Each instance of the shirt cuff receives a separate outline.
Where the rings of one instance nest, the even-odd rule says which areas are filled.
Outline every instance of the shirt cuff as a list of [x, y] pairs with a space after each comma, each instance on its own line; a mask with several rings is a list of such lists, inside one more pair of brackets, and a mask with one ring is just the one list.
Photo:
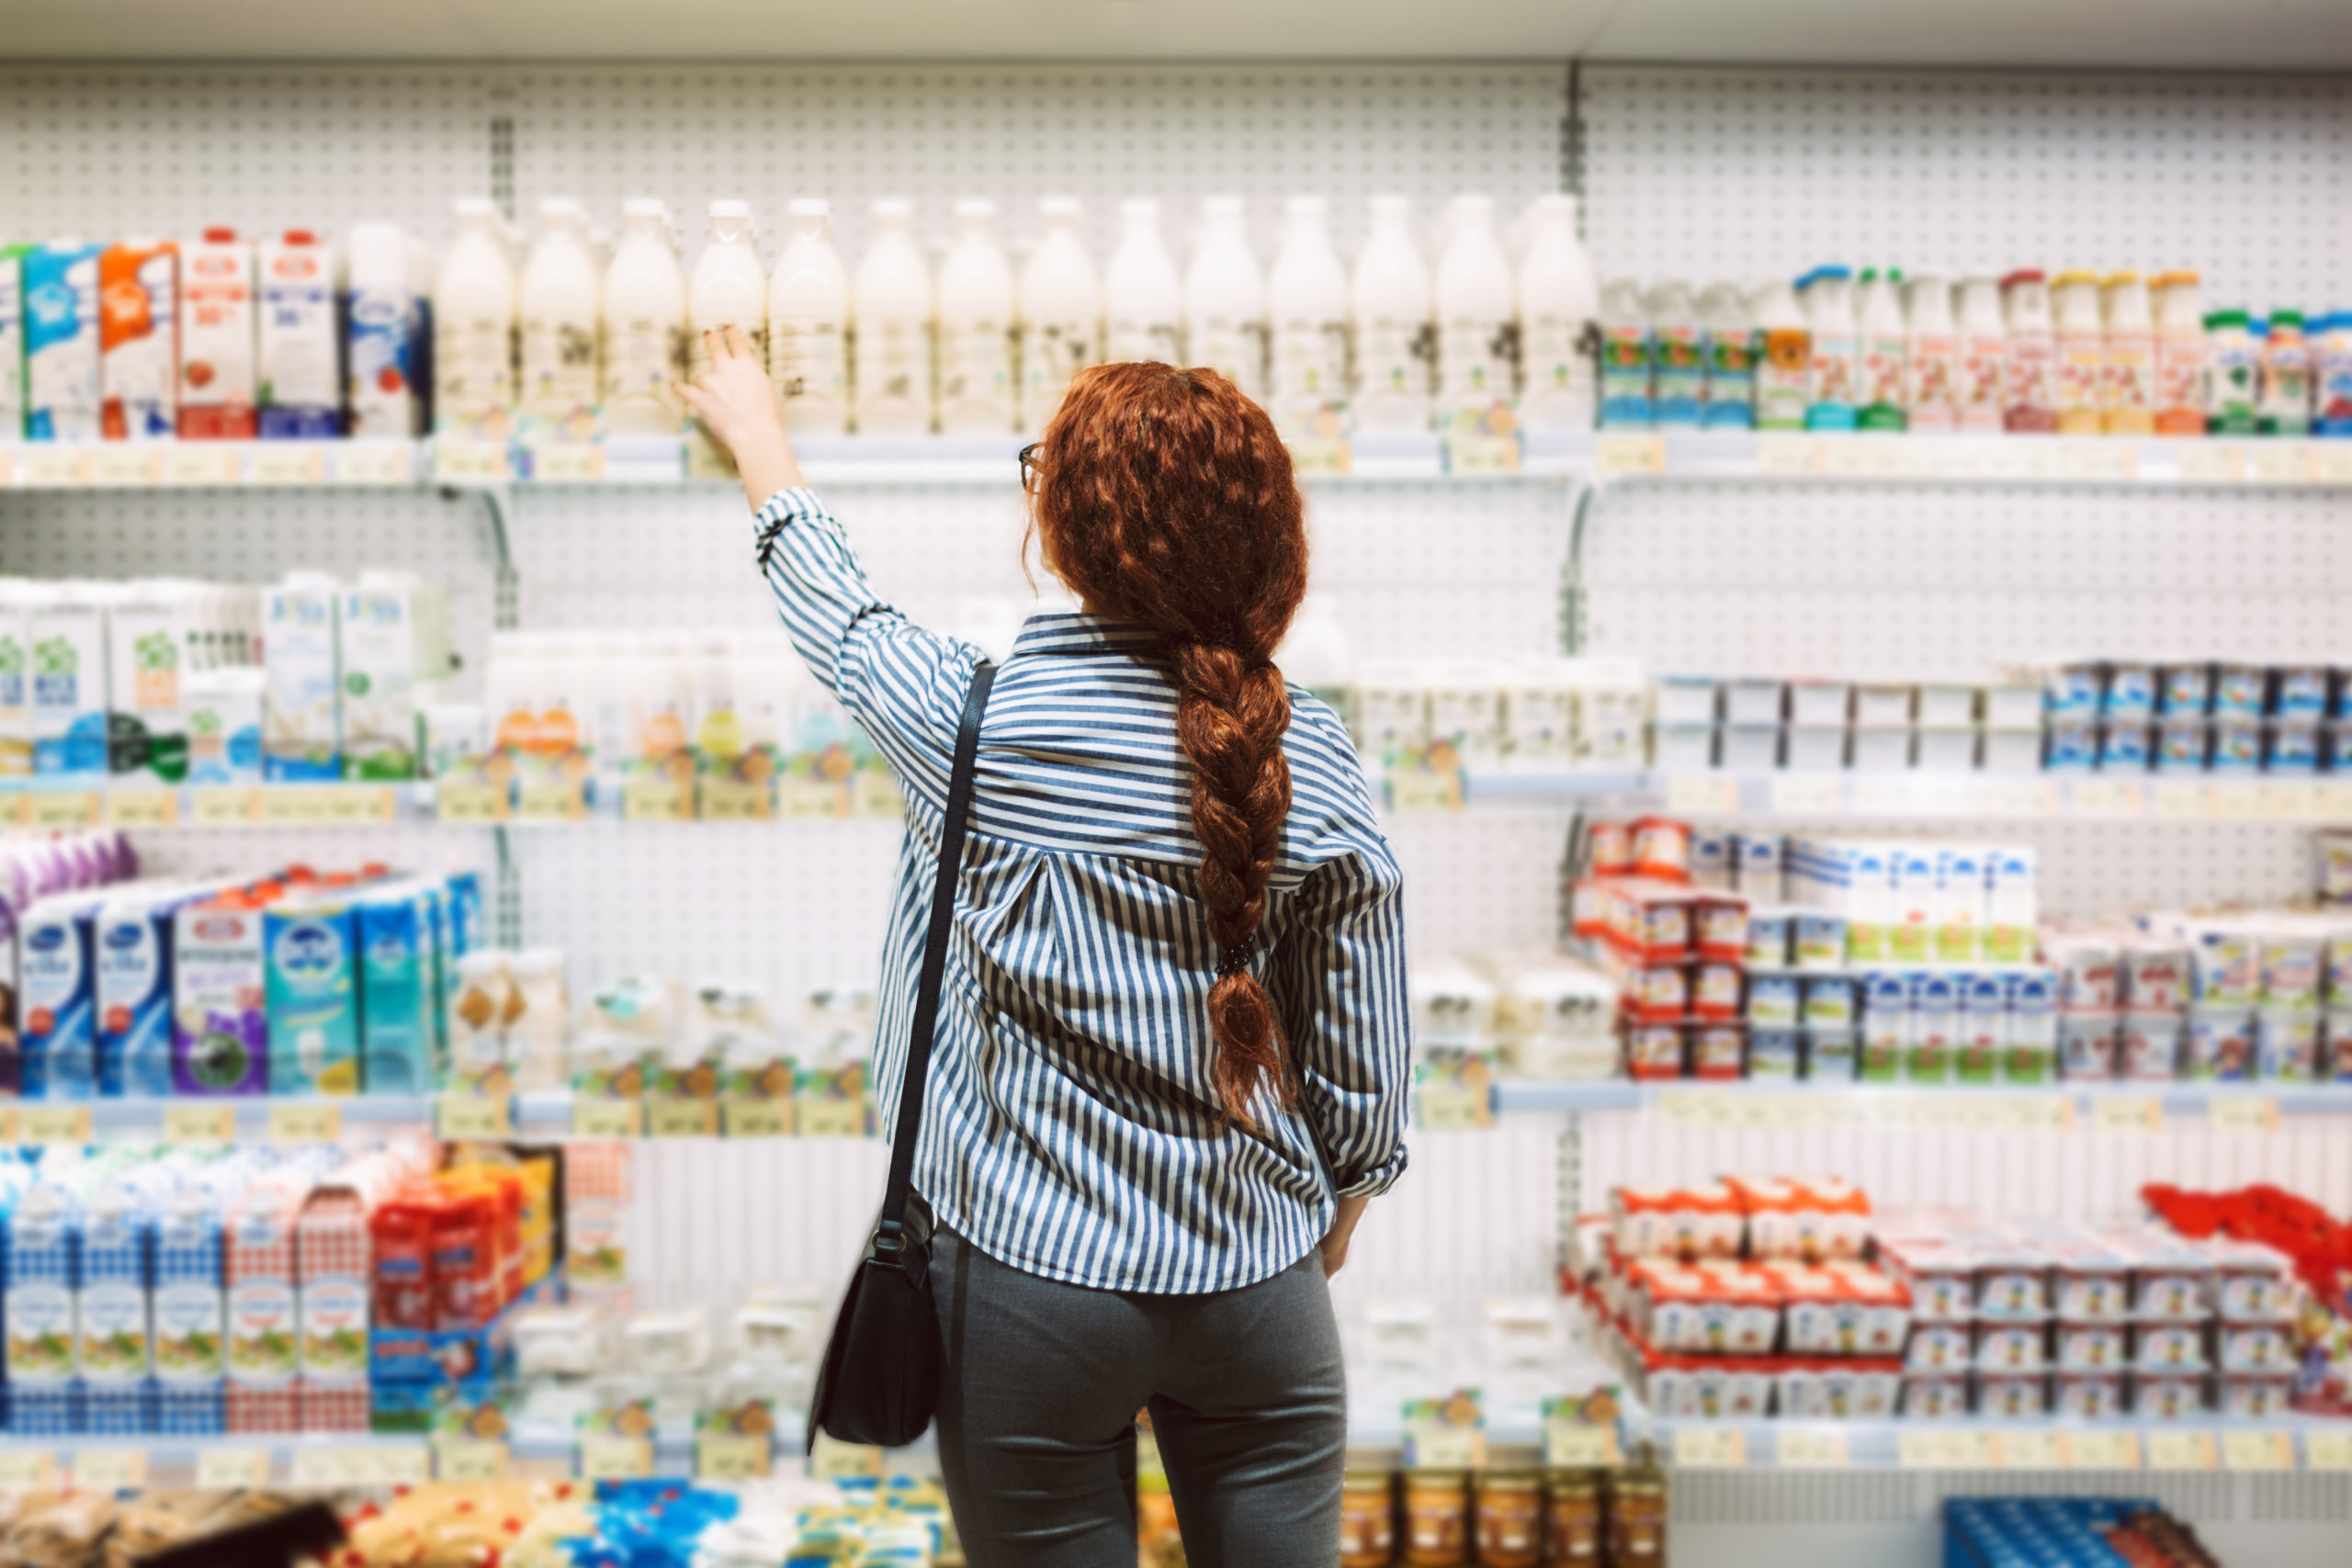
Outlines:
[[753, 515], [755, 539], [763, 538], [772, 526], [794, 521], [808, 521], [825, 515], [824, 505], [812, 490], [803, 485], [779, 489], [764, 502]]
[[1335, 1198], [1374, 1197], [1388, 1190], [1403, 1175], [1408, 1164], [1408, 1149], [1401, 1143], [1391, 1156], [1381, 1165], [1359, 1175], [1345, 1185], [1336, 1189]]

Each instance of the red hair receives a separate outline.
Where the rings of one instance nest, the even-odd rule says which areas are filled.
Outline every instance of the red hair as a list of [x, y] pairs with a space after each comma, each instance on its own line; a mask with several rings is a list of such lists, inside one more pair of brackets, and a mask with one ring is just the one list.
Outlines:
[[1191, 820], [1204, 852], [1199, 877], [1217, 966], [1207, 1009], [1216, 1047], [1213, 1078], [1225, 1115], [1253, 1130], [1252, 1100], [1271, 1083], [1284, 1105], [1295, 1103], [1284, 1038], [1271, 996], [1246, 965], [1293, 791], [1282, 741], [1291, 717], [1284, 682], [1272, 659], [1305, 593], [1307, 554], [1302, 503], [1287, 453], [1264, 411], [1217, 373], [1154, 363], [1121, 363], [1080, 370], [1043, 435], [1034, 515], [1050, 566], [1091, 613], [1155, 628], [1177, 697], [1177, 739], [1193, 766]]

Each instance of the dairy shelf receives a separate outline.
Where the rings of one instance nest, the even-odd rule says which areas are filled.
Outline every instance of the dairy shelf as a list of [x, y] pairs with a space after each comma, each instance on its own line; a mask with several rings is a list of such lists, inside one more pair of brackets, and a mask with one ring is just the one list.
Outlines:
[[1896, 1419], [1839, 1422], [1652, 1420], [1645, 1429], [1664, 1461], [1676, 1469], [1797, 1471], [1862, 1469], [1982, 1472], [2352, 1472], [2352, 1421], [2292, 1414], [2245, 1419], [2206, 1413], [2177, 1419], [2127, 1418], [2105, 1421], [1964, 1419], [1939, 1421]]
[[1831, 1126], [1916, 1126], [2006, 1131], [2038, 1130], [2156, 1131], [2173, 1118], [2204, 1118], [2213, 1128], [2257, 1135], [2276, 1129], [2281, 1117], [2352, 1116], [2352, 1083], [2126, 1081], [2030, 1085], [1925, 1084], [1755, 1080], [1724, 1081], [1606, 1079], [1547, 1082], [1506, 1078], [1495, 1085], [1495, 1110], [1505, 1114], [1637, 1110], [1655, 1111], [1664, 1123], [1705, 1128], [1798, 1128]]
[[1653, 790], [1674, 813], [1702, 817], [1753, 816], [1813, 818], [1853, 817], [2037, 818], [2211, 822], [2344, 823], [2352, 820], [2352, 776], [2234, 776], [2045, 773], [2017, 774], [1909, 773], [1746, 773], [1711, 771], [1652, 775]]

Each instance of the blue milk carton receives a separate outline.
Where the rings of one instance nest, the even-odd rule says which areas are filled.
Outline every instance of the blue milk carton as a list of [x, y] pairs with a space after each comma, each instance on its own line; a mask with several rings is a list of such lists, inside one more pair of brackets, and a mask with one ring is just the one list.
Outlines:
[[0, 1289], [0, 1313], [6, 1323], [6, 1372], [9, 1393], [9, 1430], [18, 1437], [69, 1436], [81, 1430], [79, 1384], [75, 1377], [74, 1294], [78, 1282], [80, 1214], [72, 1191], [53, 1182], [41, 1182], [22, 1192], [8, 1217], [5, 1289]]
[[336, 890], [322, 890], [280, 900], [264, 912], [263, 951], [269, 1043], [268, 1079], [272, 1094], [353, 1095], [359, 1090], [361, 1037], [356, 928], [349, 895]]
[[96, 918], [96, 1078], [99, 1097], [166, 1096], [173, 1094], [173, 1020], [175, 925], [178, 910], [211, 890], [180, 884], [126, 888], [104, 900]]
[[165, 1436], [215, 1435], [223, 1429], [226, 1303], [222, 1245], [222, 1201], [219, 1193], [191, 1181], [165, 1200], [157, 1221], [153, 1265], [153, 1339], [156, 1385], [154, 1430]]
[[19, 993], [23, 1097], [28, 1099], [89, 1099], [96, 1089], [96, 1013], [94, 936], [96, 915], [105, 895], [80, 891], [37, 900], [20, 920], [18, 938]]
[[75, 1367], [83, 1386], [85, 1430], [92, 1434], [134, 1436], [152, 1430], [152, 1337], [148, 1314], [153, 1225], [142, 1194], [126, 1180], [104, 1184], [85, 1204], [80, 1260], [75, 1292]]
[[97, 306], [99, 246], [67, 243], [35, 246], [21, 256], [23, 344], [26, 369], [26, 438], [32, 441], [91, 441], [101, 435], [99, 311]]
[[362, 1082], [368, 1094], [427, 1094], [434, 1085], [436, 1058], [436, 1021], [440, 1013], [439, 978], [434, 952], [437, 897], [429, 883], [404, 879], [372, 889], [356, 900], [353, 907], [359, 955]]

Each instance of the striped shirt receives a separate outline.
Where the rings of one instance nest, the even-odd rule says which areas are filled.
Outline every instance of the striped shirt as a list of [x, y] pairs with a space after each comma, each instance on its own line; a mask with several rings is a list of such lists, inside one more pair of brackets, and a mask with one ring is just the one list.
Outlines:
[[[1102, 1289], [1199, 1294], [1268, 1279], [1307, 1255], [1333, 1222], [1336, 1197], [1382, 1192], [1403, 1172], [1410, 1050], [1399, 871], [1377, 828], [1361, 762], [1330, 707], [1295, 686], [1285, 749], [1295, 790], [1250, 967], [1274, 996], [1298, 1084], [1295, 1111], [1264, 1092], [1254, 1135], [1223, 1122], [1211, 1075], [1215, 1043], [1204, 1009], [1217, 958], [1199, 892], [1200, 845], [1190, 826], [1191, 766], [1176, 741], [1174, 689], [1148, 659], [1153, 634], [1133, 624], [1065, 612], [1031, 616], [999, 672], [986, 713], [913, 1180], [939, 1220], [1001, 1261], [1046, 1278]], [[781, 490], [755, 515], [755, 530], [782, 522], [763, 569], [795, 645], [898, 772], [908, 810], [882, 963], [874, 1071], [887, 1128], [894, 1123], [960, 713], [980, 649], [916, 626], [876, 596], [841, 526], [808, 489]]]

